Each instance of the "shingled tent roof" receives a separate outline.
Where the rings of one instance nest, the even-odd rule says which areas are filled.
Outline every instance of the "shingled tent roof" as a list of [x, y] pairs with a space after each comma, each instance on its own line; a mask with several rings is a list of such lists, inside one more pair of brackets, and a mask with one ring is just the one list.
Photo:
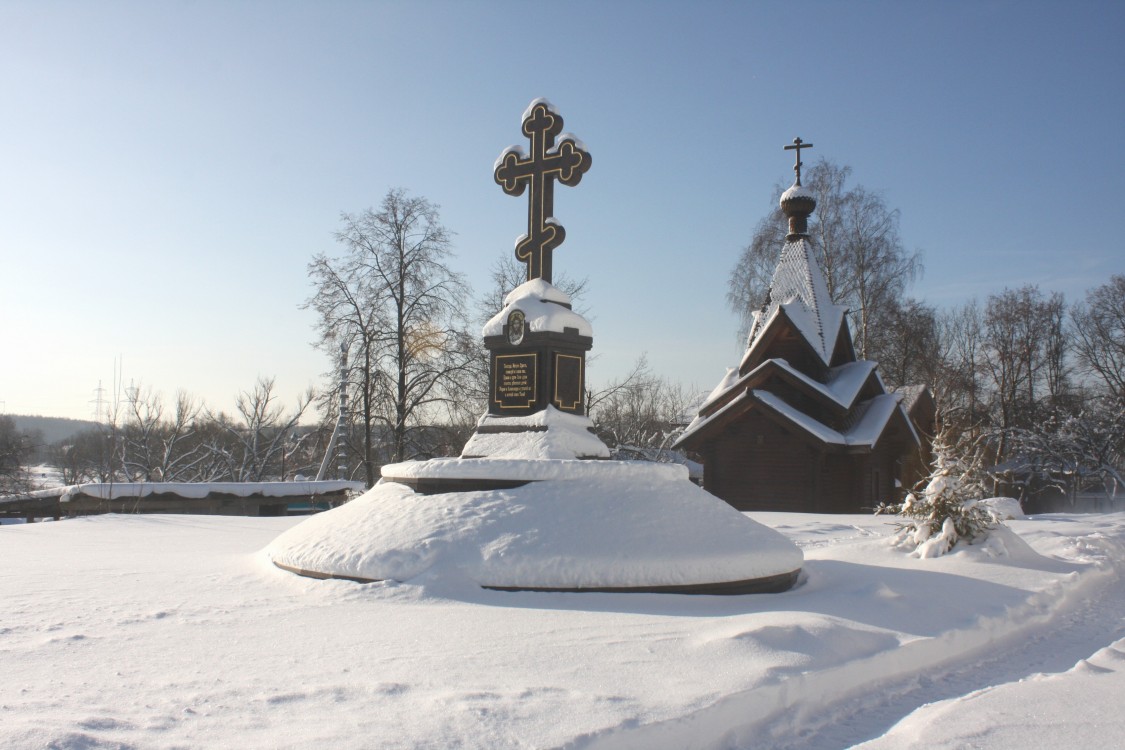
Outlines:
[[[812, 350], [825, 365], [830, 365], [845, 339], [847, 349], [851, 347], [846, 325], [846, 307], [832, 303], [825, 279], [816, 261], [811, 242], [802, 236], [786, 242], [772, 280], [766, 305], [753, 316], [747, 351], [740, 366], [741, 373], [756, 365], [761, 358], [755, 357], [769, 340], [767, 331], [782, 315], [798, 329]], [[856, 359], [851, 351], [851, 359]]]
[[[857, 450], [872, 449], [891, 424], [902, 424], [917, 443], [919, 438], [901, 404], [901, 395], [888, 394], [873, 361], [857, 361], [844, 306], [833, 303], [804, 223], [815, 207], [815, 197], [797, 184], [782, 195], [782, 207], [790, 217], [790, 232], [781, 253], [764, 306], [753, 314], [747, 349], [736, 373], [731, 371], [705, 401], [674, 447], [696, 448], [751, 409], [758, 409], [783, 425], [820, 444]], [[782, 349], [799, 354], [798, 361], [781, 356]]]

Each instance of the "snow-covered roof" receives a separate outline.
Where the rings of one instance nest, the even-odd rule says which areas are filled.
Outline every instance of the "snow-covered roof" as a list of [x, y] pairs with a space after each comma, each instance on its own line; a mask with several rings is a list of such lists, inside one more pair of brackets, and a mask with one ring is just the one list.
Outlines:
[[792, 423], [825, 443], [850, 446], [874, 447], [883, 433], [894, 412], [902, 409], [895, 394], [882, 394], [859, 405], [854, 423], [844, 432], [837, 431], [795, 408], [776, 395], [767, 391], [754, 389], [752, 393], [755, 398]]
[[843, 408], [851, 407], [860, 391], [877, 367], [876, 362], [865, 360], [852, 362], [830, 369], [827, 383], [821, 383], [793, 367], [784, 359], [767, 360], [773, 363], [810, 387], [823, 394]]
[[900, 386], [893, 391], [900, 396], [900, 400], [905, 410], [909, 413], [914, 407], [922, 395], [928, 392], [928, 387], [923, 384], [912, 384]]
[[523, 312], [526, 319], [525, 324], [529, 332], [563, 332], [567, 328], [575, 328], [581, 336], [593, 337], [592, 326], [584, 317], [568, 307], [571, 303], [571, 297], [543, 279], [539, 278], [524, 283], [517, 287], [505, 297], [504, 308], [486, 323], [482, 334], [487, 337], [501, 335], [510, 314], [517, 309]]
[[715, 388], [711, 391], [700, 405], [699, 411], [701, 411], [729, 390], [742, 379], [738, 375], [737, 369], [733, 368], [728, 368], [724, 376]]
[[762, 345], [765, 340], [765, 334], [774, 324], [781, 314], [781, 306], [767, 303], [767, 309], [752, 312], [752, 323], [749, 336], [747, 349], [740, 362], [738, 369], [742, 369]]
[[[901, 405], [897, 394], [882, 394], [853, 405], [849, 401], [848, 406], [854, 409], [843, 432], [835, 429], [796, 408], [774, 393], [761, 389], [747, 389], [710, 414], [700, 413], [685, 430], [672, 448], [676, 448], [712, 425], [722, 422], [727, 416], [746, 409], [752, 401], [764, 405], [793, 424], [824, 443], [846, 446], [875, 446], [896, 410], [900, 410], [915, 441], [921, 442]], [[844, 372], [839, 374], [836, 380], [858, 392], [864, 381], [858, 378], [859, 373], [872, 371], [873, 367], [850, 367]], [[809, 384], [818, 386], [825, 394], [832, 394], [831, 389], [808, 379]], [[785, 364], [789, 372], [805, 377]], [[855, 365], [874, 365], [868, 362], [859, 362]], [[770, 360], [776, 365], [784, 360]], [[846, 368], [833, 368], [840, 371]]]
[[847, 307], [832, 303], [824, 277], [815, 258], [812, 244], [802, 237], [786, 242], [772, 280], [766, 309], [754, 316], [746, 357], [748, 357], [762, 339], [762, 335], [781, 308], [825, 364], [830, 363]]
[[768, 370], [775, 368], [782, 371], [808, 388], [819, 393], [842, 409], [849, 409], [877, 366], [875, 362], [864, 360], [852, 362], [830, 369], [827, 383], [822, 383], [791, 366], [785, 359], [773, 358], [761, 363], [755, 369], [740, 377], [735, 370], [728, 370], [727, 374], [700, 406], [699, 412], [704, 412], [738, 385], [757, 379]]
[[842, 403], [851, 403], [867, 381], [871, 373], [876, 371], [877, 363], [870, 360], [856, 360], [830, 369], [827, 387], [838, 399]]
[[845, 436], [792, 406], [776, 395], [765, 390], [755, 389], [750, 392], [754, 398], [805, 431], [824, 442], [844, 445], [848, 444]]
[[673, 444], [673, 450], [684, 444], [692, 437], [712, 424], [721, 420], [727, 415], [740, 409], [751, 397], [751, 391], [744, 391], [710, 414], [703, 415], [702, 409]]
[[809, 188], [795, 184], [789, 188], [781, 195], [780, 202], [783, 203], [789, 200], [800, 198], [815, 200], [815, 195]]

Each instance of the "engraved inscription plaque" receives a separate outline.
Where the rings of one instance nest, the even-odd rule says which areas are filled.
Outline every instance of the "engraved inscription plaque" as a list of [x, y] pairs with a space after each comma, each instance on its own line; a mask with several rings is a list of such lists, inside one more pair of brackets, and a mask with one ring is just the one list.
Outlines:
[[536, 353], [496, 355], [493, 376], [493, 400], [502, 409], [526, 409], [536, 405], [537, 395], [536, 389], [538, 357]]

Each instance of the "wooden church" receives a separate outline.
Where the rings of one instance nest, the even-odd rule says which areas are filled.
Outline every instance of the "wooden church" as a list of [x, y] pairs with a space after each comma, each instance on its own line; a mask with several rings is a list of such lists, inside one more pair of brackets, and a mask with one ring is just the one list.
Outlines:
[[703, 487], [740, 510], [840, 513], [868, 512], [882, 501], [898, 501], [904, 473], [923, 447], [923, 440], [904, 408], [903, 394], [888, 392], [873, 361], [857, 360], [844, 307], [832, 303], [806, 227], [816, 205], [814, 194], [800, 185], [800, 148], [805, 147], [798, 138], [788, 149], [797, 149], [796, 182], [781, 196], [781, 206], [789, 221], [789, 229], [764, 307], [754, 314], [746, 351], [737, 370], [732, 370], [708, 397], [675, 446], [701, 456], [704, 467]]

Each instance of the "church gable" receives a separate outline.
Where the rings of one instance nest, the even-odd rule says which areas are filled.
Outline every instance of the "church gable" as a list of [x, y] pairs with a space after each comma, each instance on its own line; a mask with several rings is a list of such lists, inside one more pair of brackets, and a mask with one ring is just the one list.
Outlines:
[[680, 439], [681, 443], [696, 442], [703, 433], [713, 434], [716, 428], [711, 423], [720, 411], [729, 412], [733, 401], [753, 390], [759, 390], [772, 393], [793, 407], [834, 429], [838, 429], [858, 398], [866, 398], [883, 392], [882, 385], [875, 372], [875, 365], [871, 362], [855, 362], [828, 370], [824, 382], [812, 378], [783, 358], [770, 358], [743, 376], [737, 376], [732, 372], [710, 395], [699, 408], [697, 415]]
[[841, 316], [840, 324], [838, 330], [830, 361], [830, 367], [837, 367], [846, 363], [856, 361], [857, 357], [855, 351], [846, 314]]
[[815, 348], [799, 325], [793, 319], [795, 306], [779, 306], [753, 339], [739, 366], [739, 373], [744, 375], [752, 371], [766, 361], [773, 359], [783, 359], [812, 379], [823, 381], [827, 375], [828, 367], [820, 352]]

